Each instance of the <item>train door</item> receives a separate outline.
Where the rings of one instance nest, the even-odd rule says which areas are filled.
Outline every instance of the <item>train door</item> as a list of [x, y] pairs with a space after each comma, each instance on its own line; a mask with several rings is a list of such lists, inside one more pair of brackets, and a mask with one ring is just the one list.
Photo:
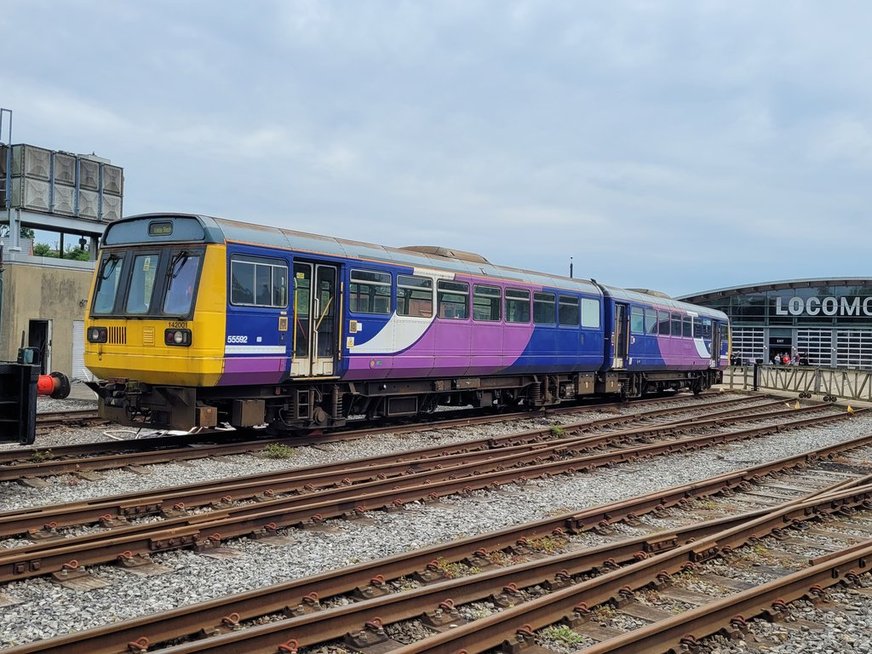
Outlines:
[[711, 367], [718, 367], [720, 363], [720, 355], [722, 347], [722, 341], [721, 324], [716, 321], [712, 321], [711, 351]]
[[334, 374], [335, 361], [337, 352], [336, 329], [338, 311], [337, 284], [337, 266], [296, 261], [294, 265], [294, 308], [293, 355], [291, 371], [292, 376], [330, 376]]
[[628, 319], [628, 306], [624, 304], [615, 303], [615, 310], [614, 356], [613, 367], [617, 369], [624, 368], [628, 354], [628, 342], [629, 338]]

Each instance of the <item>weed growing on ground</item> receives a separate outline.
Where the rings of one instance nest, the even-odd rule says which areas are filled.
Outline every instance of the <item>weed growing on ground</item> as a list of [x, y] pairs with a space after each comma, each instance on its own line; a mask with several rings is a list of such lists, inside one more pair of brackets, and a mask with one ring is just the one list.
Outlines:
[[452, 579], [479, 573], [481, 570], [474, 566], [469, 566], [461, 562], [450, 562], [443, 558], [441, 558], [436, 561], [436, 568], [441, 571], [445, 577]]
[[549, 554], [552, 554], [563, 550], [565, 543], [564, 539], [550, 536], [543, 536], [545, 537], [531, 539], [527, 541], [526, 545], [531, 549]]
[[31, 455], [30, 460], [35, 463], [40, 463], [47, 460], [52, 458], [52, 453], [50, 449], [45, 450], [37, 450]]
[[541, 634], [543, 637], [555, 642], [567, 645], [574, 645], [579, 644], [585, 640], [584, 637], [574, 631], [568, 625], [552, 625], [543, 630]]
[[289, 459], [296, 456], [296, 449], [280, 443], [274, 443], [264, 447], [263, 454], [266, 458], [275, 459]]

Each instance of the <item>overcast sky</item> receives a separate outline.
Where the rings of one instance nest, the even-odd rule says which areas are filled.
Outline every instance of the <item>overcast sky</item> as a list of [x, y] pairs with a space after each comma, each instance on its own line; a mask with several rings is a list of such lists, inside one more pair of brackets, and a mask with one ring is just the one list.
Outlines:
[[14, 110], [13, 141], [74, 152], [94, 152], [125, 168], [125, 215], [157, 211], [195, 212], [397, 246], [426, 243], [476, 251], [495, 263], [565, 274], [572, 255], [577, 275], [620, 286], [655, 288], [675, 295], [747, 283], [803, 277], [870, 276], [870, 172], [872, 168], [872, 4], [867, 2], [643, 1], [341, 1], [0, 0], [0, 106]]

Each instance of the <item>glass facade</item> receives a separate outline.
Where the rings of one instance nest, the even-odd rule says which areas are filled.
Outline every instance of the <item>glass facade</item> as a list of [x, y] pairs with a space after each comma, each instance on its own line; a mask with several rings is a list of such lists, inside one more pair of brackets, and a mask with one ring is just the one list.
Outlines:
[[872, 279], [830, 280], [826, 279], [767, 283], [683, 296], [681, 300], [721, 310], [731, 318], [733, 353], [735, 362], [747, 363], [754, 362], [771, 363], [777, 358], [783, 362], [785, 354], [791, 364], [858, 369], [872, 369]]

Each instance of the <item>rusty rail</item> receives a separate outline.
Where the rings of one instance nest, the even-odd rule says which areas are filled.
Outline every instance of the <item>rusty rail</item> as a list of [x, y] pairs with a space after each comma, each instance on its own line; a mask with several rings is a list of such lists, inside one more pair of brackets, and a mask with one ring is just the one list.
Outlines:
[[[339, 463], [305, 467], [299, 469], [193, 485], [176, 490], [162, 490], [118, 496], [37, 509], [28, 509], [0, 514], [0, 537], [12, 536], [48, 526], [54, 528], [156, 514], [179, 514], [178, 507], [192, 508], [214, 504], [227, 505], [231, 502], [254, 498], [267, 499], [278, 494], [310, 492], [331, 487], [425, 472], [429, 470], [471, 464], [481, 460], [494, 461], [494, 453], [499, 457], [536, 450], [544, 455], [557, 449], [584, 444], [587, 449], [610, 443], [663, 433], [674, 433], [689, 421], [678, 421], [652, 428], [639, 428], [595, 436], [584, 435], [596, 427], [624, 424], [628, 421], [621, 417], [615, 420], [604, 419], [567, 425], [562, 436], [557, 438], [547, 428], [499, 437], [488, 438]], [[719, 419], [692, 419], [694, 428], [743, 421], [735, 416]], [[643, 414], [647, 417], [665, 415], [663, 410]], [[819, 405], [808, 410], [824, 410], [827, 405]], [[755, 413], [750, 419], [765, 417]], [[782, 411], [768, 416], [780, 416]]]
[[481, 489], [535, 477], [589, 470], [595, 467], [656, 455], [701, 448], [713, 444], [758, 436], [842, 418], [848, 414], [838, 414], [732, 432], [659, 443], [588, 456], [567, 456], [565, 451], [547, 462], [541, 462], [541, 452], [532, 451], [491, 458], [487, 461], [363, 483], [349, 487], [330, 488], [307, 495], [282, 497], [257, 504], [215, 509], [212, 513], [168, 519], [160, 523], [117, 528], [64, 540], [61, 544], [44, 542], [0, 552], [0, 582], [39, 576], [67, 568], [113, 561], [123, 553], [144, 554], [188, 547], [209, 547], [229, 538], [272, 534], [278, 529], [402, 504], [427, 498], [434, 499], [455, 493]]
[[[563, 532], [576, 533], [606, 523], [613, 523], [628, 517], [681, 504], [688, 500], [736, 488], [775, 472], [801, 467], [833, 456], [838, 453], [872, 444], [871, 436], [771, 462], [740, 471], [579, 512], [569, 513], [535, 522], [359, 565], [159, 614], [126, 621], [105, 627], [15, 648], [9, 653], [78, 651], [99, 654], [122, 652], [128, 642], [155, 643], [181, 638], [203, 629], [220, 629], [228, 616], [235, 615], [235, 621], [244, 621], [292, 607], [294, 612], [312, 611], [318, 603], [310, 593], [316, 593], [322, 599], [359, 588], [376, 592], [382, 582], [421, 571], [434, 559], [455, 560], [518, 545], [520, 538], [532, 539]], [[651, 535], [607, 546], [608, 558], [631, 561], [639, 551], [651, 552], [675, 546], [690, 538], [698, 539], [755, 517], [771, 513], [769, 508], [748, 514], [715, 520], [664, 535]], [[870, 482], [868, 477], [841, 482], [781, 506], [799, 505], [812, 497], [829, 496], [847, 487]]]
[[[452, 654], [462, 651], [473, 654], [504, 644], [517, 644], [528, 639], [531, 632], [569, 617], [570, 621], [584, 615], [589, 608], [619, 597], [621, 588], [637, 589], [653, 583], [663, 583], [672, 575], [687, 569], [697, 562], [714, 556], [723, 550], [733, 549], [791, 523], [819, 516], [818, 511], [833, 513], [853, 504], [868, 504], [872, 488], [866, 487], [772, 511], [745, 524], [684, 545], [600, 576], [527, 602], [474, 622], [394, 650], [395, 654]], [[662, 652], [687, 633], [690, 626], [711, 633], [741, 612], [741, 607], [751, 608], [771, 603], [779, 588], [797, 598], [811, 586], [829, 578], [827, 585], [843, 580], [846, 572], [841, 566], [848, 565], [858, 571], [866, 569], [871, 546], [740, 594], [738, 605], [734, 595], [717, 603], [710, 615], [705, 606], [687, 613], [693, 622], [685, 625], [681, 616], [644, 628], [648, 633], [664, 631], [665, 635], [653, 643], [651, 649], [635, 631], [585, 650], [591, 654], [622, 653], [628, 654]], [[229, 650], [172, 648], [173, 654], [201, 651], [221, 652]]]
[[[616, 404], [563, 407], [535, 413], [522, 412], [456, 417], [413, 425], [356, 429], [306, 437], [263, 438], [262, 430], [250, 429], [209, 433], [201, 435], [180, 435], [42, 448], [19, 448], [0, 452], [0, 481], [13, 481], [18, 479], [80, 472], [86, 470], [103, 470], [135, 465], [143, 465], [259, 451], [273, 444], [296, 446], [314, 445], [351, 440], [386, 434], [405, 434], [414, 432], [507, 421], [535, 416], [578, 413], [620, 406]], [[642, 420], [664, 414], [681, 412], [696, 408], [745, 402], [756, 399], [752, 397], [740, 397], [699, 405], [691, 404], [603, 419], [617, 424]]]

